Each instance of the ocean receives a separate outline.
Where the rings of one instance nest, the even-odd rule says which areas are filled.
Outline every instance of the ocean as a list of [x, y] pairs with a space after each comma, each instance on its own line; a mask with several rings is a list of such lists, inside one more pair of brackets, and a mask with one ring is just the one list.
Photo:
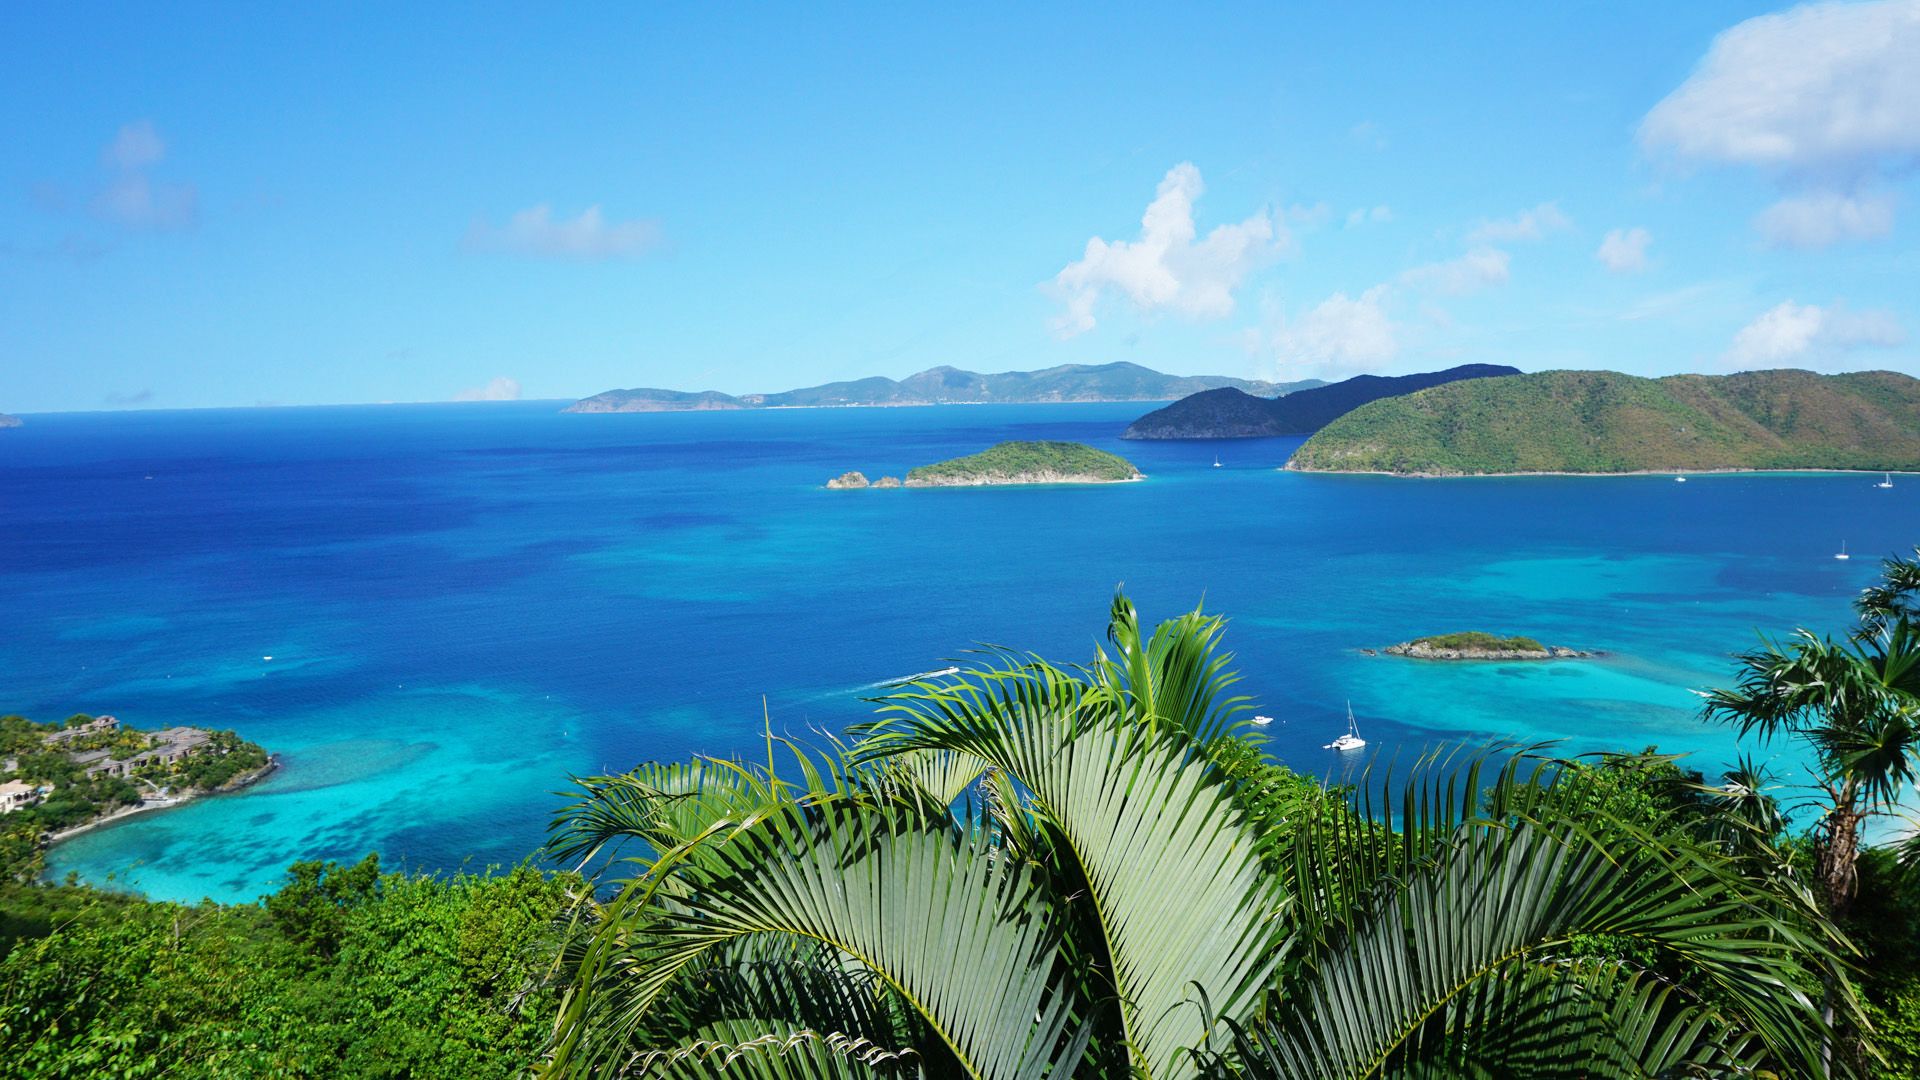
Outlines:
[[[1880, 491], [1869, 477], [1842, 474], [1420, 480], [1280, 472], [1297, 439], [1125, 444], [1118, 433], [1150, 405], [1120, 404], [562, 415], [559, 402], [520, 403], [37, 415], [0, 438], [0, 709], [46, 720], [85, 710], [145, 728], [190, 724], [233, 729], [282, 755], [285, 768], [257, 787], [101, 827], [55, 848], [50, 872], [175, 900], [245, 900], [273, 890], [291, 861], [380, 853], [386, 865], [428, 872], [513, 864], [536, 855], [570, 776], [689, 756], [762, 754], [764, 730], [813, 740], [870, 716], [869, 697], [888, 681], [946, 666], [982, 641], [1083, 662], [1100, 640], [1113, 590], [1124, 587], [1150, 622], [1202, 605], [1231, 619], [1227, 638], [1277, 759], [1338, 782], [1367, 755], [1323, 751], [1352, 706], [1372, 753], [1410, 757], [1457, 742], [1556, 740], [1563, 753], [1661, 746], [1711, 774], [1734, 754], [1733, 733], [1700, 720], [1694, 689], [1725, 682], [1758, 631], [1843, 630], [1851, 597], [1874, 577], [1879, 558], [1920, 542], [1920, 477]], [[1080, 440], [1128, 456], [1150, 479], [1099, 487], [825, 491], [825, 480], [851, 468], [875, 478], [1014, 438]], [[1598, 661], [1441, 665], [1362, 654], [1361, 649], [1455, 629], [1490, 629], [1607, 653]]]

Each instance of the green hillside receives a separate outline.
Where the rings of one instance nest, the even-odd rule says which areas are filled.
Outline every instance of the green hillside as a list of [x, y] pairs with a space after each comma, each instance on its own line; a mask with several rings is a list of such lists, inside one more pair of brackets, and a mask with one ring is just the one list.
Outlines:
[[1140, 478], [1140, 472], [1122, 457], [1078, 443], [1054, 441], [1006, 441], [979, 453], [912, 469], [906, 476], [906, 486], [954, 486], [1035, 483], [1091, 483], [1124, 481]]
[[1774, 370], [1723, 376], [1684, 375], [1650, 379], [1603, 371], [1556, 371], [1458, 382], [1366, 405], [1330, 423], [1300, 448], [1289, 467], [1306, 470], [1441, 475], [1541, 472], [1605, 473], [1767, 469], [1920, 469], [1920, 379], [1885, 371], [1826, 376], [1798, 370]]

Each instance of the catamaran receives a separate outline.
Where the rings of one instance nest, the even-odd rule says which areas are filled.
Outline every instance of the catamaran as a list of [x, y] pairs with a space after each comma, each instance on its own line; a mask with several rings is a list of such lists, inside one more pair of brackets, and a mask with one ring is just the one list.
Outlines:
[[1358, 735], [1356, 722], [1349, 699], [1347, 706], [1349, 725], [1349, 731], [1341, 735], [1322, 748], [1340, 751], [1346, 751], [1358, 749], [1366, 745], [1365, 740]]
[[1891, 479], [1890, 472], [1884, 474], [1883, 481], [1875, 485], [1876, 488], [1885, 489], [1891, 489], [1894, 485]]

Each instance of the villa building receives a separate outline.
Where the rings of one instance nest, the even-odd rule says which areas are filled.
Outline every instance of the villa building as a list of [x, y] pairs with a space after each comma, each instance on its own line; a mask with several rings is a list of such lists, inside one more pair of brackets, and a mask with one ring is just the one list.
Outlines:
[[40, 794], [39, 789], [35, 786], [19, 780], [10, 780], [0, 784], [0, 814], [10, 813], [31, 806], [39, 800]]

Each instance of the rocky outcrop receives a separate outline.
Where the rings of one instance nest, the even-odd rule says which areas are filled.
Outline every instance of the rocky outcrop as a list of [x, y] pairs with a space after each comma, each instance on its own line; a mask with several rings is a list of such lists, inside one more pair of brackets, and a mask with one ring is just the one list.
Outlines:
[[849, 471], [828, 481], [826, 487], [830, 489], [840, 490], [851, 489], [863, 489], [868, 488], [870, 484], [866, 476], [858, 471]]
[[883, 476], [873, 483], [872, 487], [876, 489], [891, 488], [898, 488], [902, 486], [902, 482], [898, 477], [888, 476]]
[[17, 417], [0, 413], [0, 429], [15, 428], [22, 426], [23, 422]]

